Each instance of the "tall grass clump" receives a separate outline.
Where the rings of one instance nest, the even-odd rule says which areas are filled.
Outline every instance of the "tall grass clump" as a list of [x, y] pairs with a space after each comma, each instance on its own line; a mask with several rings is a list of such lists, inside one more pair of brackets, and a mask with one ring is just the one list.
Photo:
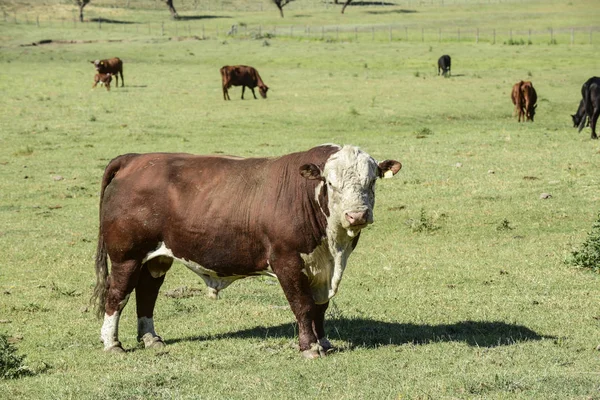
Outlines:
[[598, 273], [600, 270], [600, 212], [597, 219], [592, 226], [592, 230], [588, 234], [587, 238], [579, 249], [572, 251], [571, 256], [567, 261], [572, 265], [582, 268], [586, 268]]
[[5, 379], [16, 379], [21, 377], [33, 375], [33, 372], [28, 367], [23, 364], [24, 362], [25, 356], [20, 356], [16, 354], [17, 350], [16, 347], [9, 342], [7, 335], [3, 334], [0, 334], [0, 378]]

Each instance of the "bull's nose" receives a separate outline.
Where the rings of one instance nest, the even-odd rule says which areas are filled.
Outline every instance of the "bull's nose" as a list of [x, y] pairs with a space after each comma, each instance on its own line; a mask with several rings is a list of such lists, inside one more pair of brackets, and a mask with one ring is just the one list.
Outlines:
[[363, 210], [365, 211], [360, 211], [346, 212], [345, 215], [346, 220], [350, 223], [350, 226], [355, 226], [364, 225], [367, 223], [368, 219], [368, 210]]

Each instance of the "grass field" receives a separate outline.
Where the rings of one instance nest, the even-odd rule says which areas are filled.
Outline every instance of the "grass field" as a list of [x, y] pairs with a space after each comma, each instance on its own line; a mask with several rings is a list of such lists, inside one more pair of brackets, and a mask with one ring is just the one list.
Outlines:
[[[482, 43], [329, 40], [222, 38], [169, 40], [168, 36], [126, 30], [17, 24], [0, 22], [0, 240], [5, 255], [0, 266], [0, 332], [8, 335], [34, 374], [20, 379], [0, 380], [0, 398], [232, 399], [265, 398], [396, 399], [479, 398], [492, 399], [600, 399], [600, 354], [593, 349], [600, 343], [600, 276], [565, 264], [566, 257], [583, 242], [599, 211], [600, 142], [589, 140], [589, 128], [578, 134], [569, 116], [577, 110], [582, 82], [599, 73], [598, 44], [551, 45], [546, 41], [522, 46]], [[324, 359], [308, 362], [299, 356], [293, 316], [277, 282], [266, 278], [243, 279], [224, 291], [219, 302], [206, 298], [201, 280], [179, 264], [168, 274], [154, 314], [158, 332], [169, 344], [164, 351], [146, 351], [137, 346], [135, 306], [131, 304], [124, 311], [120, 333], [124, 346], [132, 350], [122, 357], [104, 353], [98, 338], [101, 324], [87, 305], [93, 286], [99, 185], [104, 166], [116, 155], [128, 152], [177, 151], [271, 157], [328, 142], [358, 145], [377, 159], [395, 158], [404, 164], [396, 178], [378, 182], [375, 221], [363, 234], [328, 313], [327, 334], [339, 351]], [[494, 13], [533, 29], [545, 28], [553, 21], [562, 26], [589, 27], [597, 23], [599, 10], [593, 1], [550, 1], [416, 8], [423, 23], [494, 20]], [[270, 88], [268, 100], [239, 99], [241, 88], [230, 89], [231, 102], [223, 102], [218, 69], [224, 64], [253, 64]], [[509, 89], [518, 79], [532, 80], [539, 96], [535, 123], [518, 123], [513, 116]], [[114, 56], [124, 59], [125, 87], [91, 90], [94, 72], [89, 60]], [[261, 12], [212, 11], [211, 15], [251, 23], [280, 23], [275, 8]], [[108, 8], [120, 19], [151, 23], [168, 19], [168, 10]], [[391, 15], [371, 13], [378, 7], [350, 7], [343, 23], [387, 24]], [[339, 10], [301, 10], [303, 23], [339, 24]], [[50, 2], [21, 9], [18, 2], [1, 4], [21, 15], [56, 6], [56, 14], [73, 12], [66, 2]], [[453, 56], [452, 78], [438, 77], [435, 62], [442, 53]], [[43, 39], [98, 40], [90, 43], [19, 46]], [[218, 17], [201, 21], [213, 30]], [[104, 12], [90, 4], [89, 14]]]

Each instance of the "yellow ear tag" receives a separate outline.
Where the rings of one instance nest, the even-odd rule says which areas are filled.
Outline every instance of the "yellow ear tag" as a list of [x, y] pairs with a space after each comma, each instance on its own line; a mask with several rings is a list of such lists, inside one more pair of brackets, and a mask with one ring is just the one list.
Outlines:
[[385, 172], [383, 177], [386, 178], [391, 178], [395, 175], [394, 174], [392, 170], [389, 170]]

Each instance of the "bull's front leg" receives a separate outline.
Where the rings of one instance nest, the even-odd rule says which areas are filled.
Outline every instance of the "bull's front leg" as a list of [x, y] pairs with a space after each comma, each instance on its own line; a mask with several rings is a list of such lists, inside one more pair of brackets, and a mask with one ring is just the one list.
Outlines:
[[315, 328], [323, 325], [318, 323], [314, 324], [318, 313], [318, 307], [314, 302], [307, 277], [302, 271], [304, 264], [299, 254], [273, 257], [271, 261], [272, 267], [279, 280], [285, 295], [296, 318], [298, 326], [299, 344], [302, 355], [306, 358], [314, 359], [325, 355], [325, 351], [318, 341]]
[[333, 347], [327, 338], [325, 334], [324, 324], [325, 314], [329, 304], [329, 302], [324, 303], [316, 305], [316, 313], [315, 318], [313, 322], [313, 329], [316, 336], [319, 344], [322, 348], [324, 352], [330, 351]]

